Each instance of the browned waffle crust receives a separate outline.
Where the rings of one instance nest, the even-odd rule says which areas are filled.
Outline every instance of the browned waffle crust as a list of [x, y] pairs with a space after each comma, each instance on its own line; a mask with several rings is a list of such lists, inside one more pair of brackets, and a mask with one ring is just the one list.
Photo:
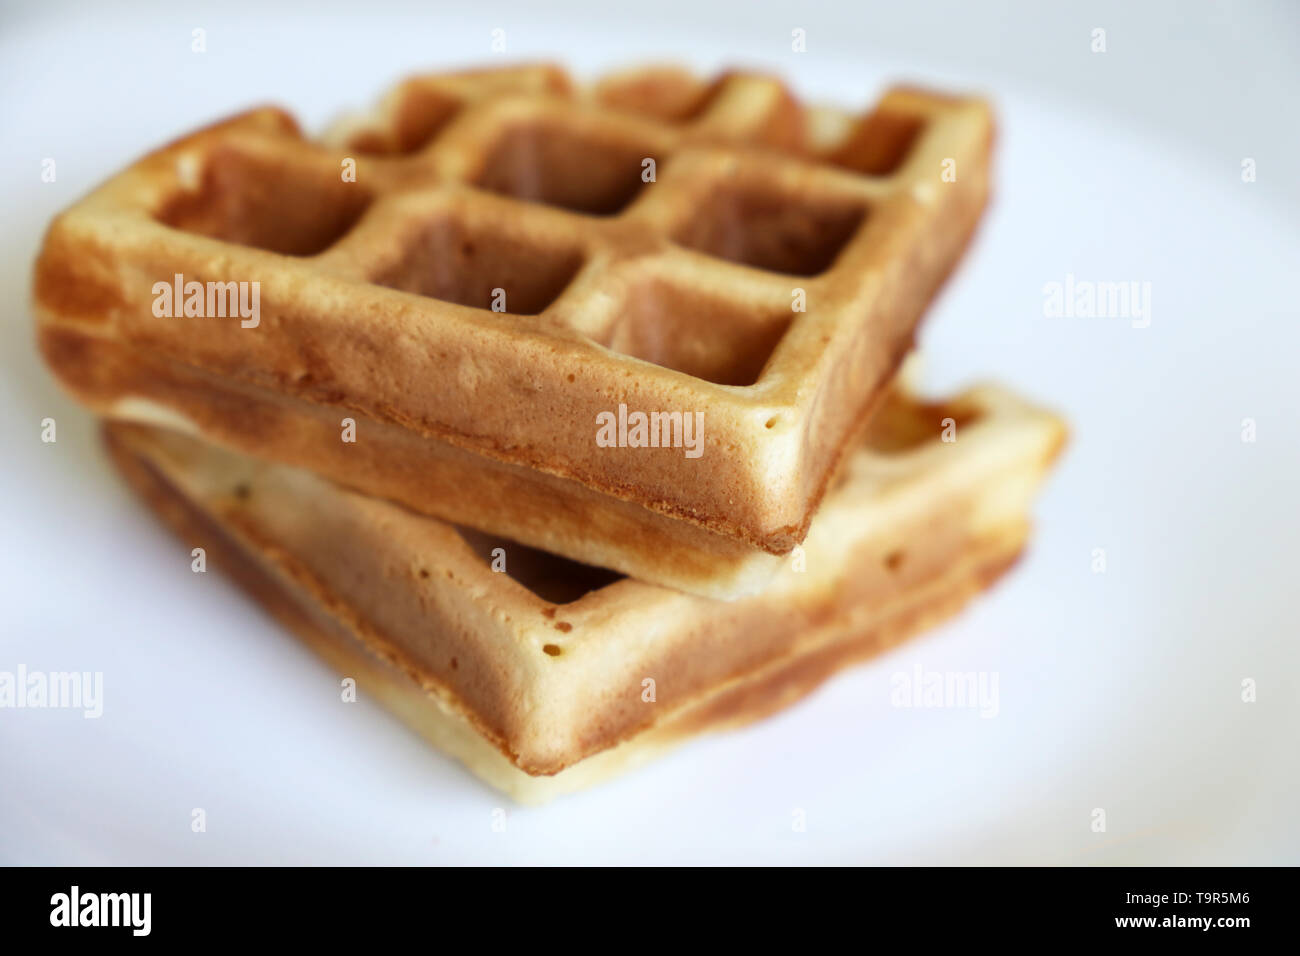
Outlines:
[[[728, 603], [679, 594], [493, 539], [348, 491], [306, 472], [255, 462], [165, 430], [126, 424], [108, 425], [109, 446], [126, 477], [184, 535], [186, 547], [203, 546], [335, 665], [490, 782], [528, 801], [584, 784], [689, 732], [757, 717], [792, 702], [836, 670], [952, 612], [1014, 560], [1024, 544], [1032, 495], [1065, 436], [1060, 421], [998, 389], [983, 387], [938, 406], [891, 398], [825, 503], [804, 545], [762, 595]], [[941, 441], [935, 425], [945, 417], [956, 421], [957, 441]], [[496, 573], [486, 562], [504, 555], [505, 573]], [[655, 701], [645, 700], [646, 679], [655, 682]]]
[[[851, 436], [880, 398], [926, 304], [962, 251], [986, 201], [992, 122], [985, 104], [897, 88], [863, 117], [805, 108], [773, 79], [734, 72], [709, 83], [675, 71], [641, 70], [580, 90], [554, 67], [414, 78], [396, 89], [376, 115], [325, 143], [304, 139], [285, 112], [259, 109], [183, 138], [136, 163], [55, 219], [37, 264], [35, 291], [43, 352], [64, 383], [102, 414], [126, 420], [166, 420], [227, 448], [316, 471], [372, 495], [654, 583], [727, 598], [756, 591], [803, 535]], [[153, 286], [178, 274], [187, 280], [260, 282], [260, 325], [248, 329], [233, 319], [156, 317]], [[703, 455], [687, 458], [681, 448], [607, 448], [596, 445], [597, 415], [627, 411], [705, 413]], [[354, 445], [339, 440], [344, 416], [358, 423]], [[489, 310], [495, 288], [505, 290], [507, 314]], [[657, 162], [655, 182], [642, 182], [646, 158]], [[346, 158], [356, 162], [355, 183], [340, 176]], [[806, 312], [791, 311], [796, 288], [806, 296]]]

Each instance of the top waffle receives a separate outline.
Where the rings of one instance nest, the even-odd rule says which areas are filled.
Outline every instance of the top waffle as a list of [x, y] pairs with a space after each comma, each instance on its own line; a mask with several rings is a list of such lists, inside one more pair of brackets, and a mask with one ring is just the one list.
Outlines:
[[[986, 200], [992, 122], [984, 103], [893, 89], [864, 117], [803, 107], [775, 80], [739, 73], [706, 82], [670, 69], [624, 74], [580, 90], [552, 66], [414, 78], [398, 86], [375, 115], [320, 143], [303, 138], [290, 116], [271, 108], [252, 111], [168, 145], [108, 182], [54, 221], [37, 265], [35, 289], [44, 353], [67, 385], [99, 410], [125, 419], [160, 410], [222, 445], [307, 468], [424, 511], [663, 583], [709, 592], [702, 580], [674, 580], [621, 540], [630, 525], [591, 519], [605, 500], [779, 555], [801, 540], [843, 448], [884, 389], [926, 304], [965, 246]], [[546, 522], [524, 528], [499, 526], [472, 463], [545, 475], [557, 503]], [[258, 283], [260, 316], [255, 325], [229, 317], [159, 316], [158, 287], [180, 281]], [[460, 458], [459, 470], [436, 481], [396, 459], [396, 449], [428, 445]], [[693, 435], [670, 420], [662, 447], [638, 447], [636, 413], [674, 413], [703, 425]], [[343, 418], [354, 419], [356, 443], [338, 447]], [[600, 423], [619, 423], [599, 441]]]

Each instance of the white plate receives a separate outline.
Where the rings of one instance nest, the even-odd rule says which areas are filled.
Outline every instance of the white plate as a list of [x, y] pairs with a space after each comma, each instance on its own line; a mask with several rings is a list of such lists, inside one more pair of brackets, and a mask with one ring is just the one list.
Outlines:
[[[1263, 8], [1195, 63], [1160, 45], [1161, 23], [1109, 8], [1109, 52], [1089, 53], [1089, 15], [986, 22], [950, 7], [942, 16], [846, 8], [803, 13], [810, 52], [790, 53], [791, 14], [761, 5], [740, 16], [655, 3], [635, 25], [592, 13], [433, 14], [358, 23], [354, 6], [299, 24], [258, 4], [234, 3], [209, 23], [132, 10], [11, 23], [0, 35], [3, 87], [4, 301], [0, 493], [1, 670], [102, 671], [105, 710], [98, 720], [67, 710], [0, 710], [0, 863], [876, 862], [1204, 863], [1300, 861], [1295, 583], [1300, 467], [1295, 201], [1279, 120], [1294, 113], [1295, 76], [1226, 94], [1202, 115], [1222, 136], [1211, 149], [1189, 103], [1217, 79], [1271, 66], [1295, 15]], [[942, 392], [973, 378], [999, 378], [1063, 410], [1074, 438], [1042, 500], [1034, 545], [1019, 569], [954, 623], [834, 681], [801, 705], [746, 731], [701, 739], [631, 777], [541, 809], [510, 809], [505, 833], [491, 826], [502, 799], [421, 743], [372, 703], [339, 704], [336, 678], [218, 575], [191, 574], [188, 555], [110, 474], [87, 415], [58, 392], [32, 348], [28, 274], [45, 222], [95, 182], [167, 137], [251, 102], [278, 99], [318, 126], [340, 106], [362, 106], [404, 70], [489, 60], [490, 29], [505, 28], [509, 58], [552, 55], [585, 72], [666, 52], [704, 68], [735, 61], [779, 68], [805, 95], [859, 105], [896, 76], [988, 89], [1001, 121], [997, 199], [973, 248], [924, 328], [928, 386]], [[999, 713], [891, 707], [891, 675], [914, 669], [997, 673]], [[1151, 283], [1150, 321], [1045, 317], [1043, 287], [1066, 279]], [[912, 55], [891, 62], [861, 53], [880, 34]], [[928, 59], [904, 43], [909, 22], [937, 34]], [[207, 54], [190, 52], [192, 28], [207, 29]], [[58, 443], [41, 443], [40, 421], [57, 419]], [[1259, 181], [1242, 183], [1241, 158], [1256, 158]], [[57, 160], [56, 182], [40, 182], [43, 158]], [[207, 832], [191, 832], [192, 809], [206, 810]], [[1257, 702], [1241, 701], [1245, 679], [1257, 681]], [[1091, 570], [1096, 548], [1106, 550], [1106, 573]], [[1257, 441], [1242, 442], [1245, 418], [1256, 421]], [[1093, 832], [1094, 809], [1106, 811], [1106, 833]], [[1222, 37], [1211, 17], [1193, 33]], [[1046, 58], [1054, 84], [1033, 81]]]

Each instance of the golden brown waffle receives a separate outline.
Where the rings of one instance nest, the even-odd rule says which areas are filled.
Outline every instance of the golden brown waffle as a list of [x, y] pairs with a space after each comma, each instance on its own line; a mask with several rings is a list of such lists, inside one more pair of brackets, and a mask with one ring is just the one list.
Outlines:
[[[305, 471], [255, 462], [170, 431], [113, 423], [106, 430], [117, 464], [139, 492], [182, 533], [186, 549], [201, 545], [335, 665], [490, 782], [528, 801], [582, 785], [692, 731], [749, 720], [789, 704], [840, 668], [953, 612], [1015, 560], [1025, 540], [1032, 497], [1065, 436], [1061, 421], [999, 390], [985, 386], [939, 406], [892, 397], [820, 511], [805, 543], [763, 595], [730, 603], [688, 596], [478, 534], [339, 487]], [[942, 441], [937, 425], [944, 418], [954, 419], [956, 442]]]
[[[672, 70], [640, 71], [579, 90], [555, 67], [414, 78], [398, 88], [375, 117], [326, 143], [304, 139], [288, 114], [256, 110], [186, 137], [141, 160], [55, 219], [36, 267], [35, 292], [43, 351], [65, 384], [104, 415], [179, 425], [228, 448], [314, 470], [371, 494], [652, 582], [724, 597], [755, 590], [776, 565], [758, 555], [786, 553], [800, 540], [851, 435], [879, 400], [927, 302], [961, 253], [986, 201], [992, 122], [983, 103], [894, 89], [865, 117], [803, 107], [774, 79], [734, 72], [709, 83]], [[260, 282], [260, 322], [246, 329], [237, 318], [157, 317], [154, 287], [180, 274], [187, 281]], [[626, 412], [704, 414], [702, 455], [688, 458], [685, 448], [600, 447], [597, 416]], [[356, 443], [341, 442], [343, 418], [356, 421]], [[490, 311], [496, 289], [504, 290], [507, 313]], [[347, 160], [355, 160], [356, 182], [343, 181]], [[642, 181], [651, 158], [656, 181]]]

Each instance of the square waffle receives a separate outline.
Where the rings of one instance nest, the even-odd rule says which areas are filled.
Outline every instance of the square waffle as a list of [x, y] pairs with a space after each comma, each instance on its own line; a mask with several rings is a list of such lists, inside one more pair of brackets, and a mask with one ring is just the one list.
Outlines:
[[[130, 423], [107, 423], [106, 436], [116, 464], [139, 493], [180, 532], [186, 551], [200, 545], [336, 668], [494, 786], [530, 803], [594, 782], [695, 731], [738, 724], [787, 706], [837, 670], [953, 613], [1015, 561], [1024, 545], [1033, 495], [1065, 436], [1061, 421], [999, 389], [983, 386], [940, 405], [892, 395], [849, 460], [801, 548], [762, 595], [730, 602], [685, 595], [464, 529], [352, 491], [307, 472], [230, 453], [176, 432]], [[937, 423], [953, 418], [956, 441], [943, 441]]]
[[[37, 263], [34, 288], [43, 354], [76, 396], [111, 418], [171, 424], [235, 451], [312, 470], [377, 497], [647, 581], [722, 598], [757, 591], [801, 539], [845, 449], [882, 396], [926, 305], [967, 243], [986, 202], [992, 121], [984, 103], [895, 88], [864, 116], [804, 107], [775, 79], [737, 72], [708, 82], [674, 70], [644, 70], [578, 88], [558, 68], [528, 68], [414, 78], [395, 89], [375, 115], [313, 142], [281, 110], [258, 109], [173, 142], [113, 178], [54, 220]], [[260, 320], [247, 329], [237, 318], [155, 316], [155, 285], [183, 281], [259, 283]], [[601, 415], [702, 415], [698, 458], [669, 437], [669, 447], [603, 447], [597, 439]], [[343, 419], [355, 422], [355, 443], [341, 440]]]

